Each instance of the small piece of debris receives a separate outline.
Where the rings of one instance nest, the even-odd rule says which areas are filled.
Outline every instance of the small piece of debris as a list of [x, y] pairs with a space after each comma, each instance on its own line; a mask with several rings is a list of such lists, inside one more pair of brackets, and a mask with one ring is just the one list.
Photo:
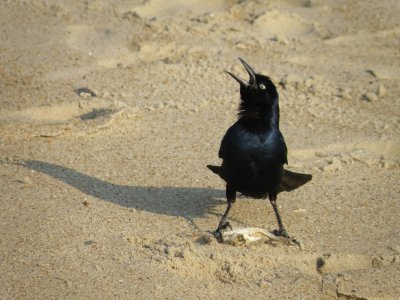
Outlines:
[[16, 182], [29, 185], [33, 183], [32, 179], [30, 177], [26, 176], [22, 179], [17, 179]]
[[293, 210], [294, 213], [302, 213], [306, 212], [306, 209], [302, 208], [297, 209]]
[[387, 91], [384, 85], [382, 84], [380, 84], [377, 89], [376, 94], [380, 97], [384, 97], [387, 93]]
[[362, 96], [362, 100], [364, 100], [370, 102], [376, 101], [378, 100], [378, 96], [374, 93], [373, 92], [369, 92], [367, 93]]
[[366, 72], [372, 76], [374, 77], [378, 77], [374, 71], [370, 69], [367, 69]]
[[327, 165], [323, 166], [321, 169], [323, 171], [329, 172], [333, 171], [337, 171], [341, 169], [342, 167], [342, 166], [339, 160], [335, 159], [331, 160], [329, 160], [327, 161]]
[[79, 96], [84, 97], [97, 97], [97, 96], [93, 91], [88, 88], [82, 87], [84, 88], [79, 88], [75, 89], [75, 94], [76, 92]]
[[87, 246], [97, 243], [95, 241], [91, 240], [87, 240], [83, 242], [85, 243], [84, 244]]

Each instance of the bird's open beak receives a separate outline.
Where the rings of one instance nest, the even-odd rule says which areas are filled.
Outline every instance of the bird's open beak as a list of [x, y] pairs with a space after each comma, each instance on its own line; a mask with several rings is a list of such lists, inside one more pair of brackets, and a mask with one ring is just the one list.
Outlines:
[[239, 58], [239, 59], [245, 68], [249, 75], [249, 82], [247, 82], [243, 79], [235, 75], [228, 71], [224, 71], [227, 73], [231, 76], [242, 85], [246, 87], [253, 86], [256, 84], [256, 80], [255, 73], [251, 66], [244, 61], [243, 59]]

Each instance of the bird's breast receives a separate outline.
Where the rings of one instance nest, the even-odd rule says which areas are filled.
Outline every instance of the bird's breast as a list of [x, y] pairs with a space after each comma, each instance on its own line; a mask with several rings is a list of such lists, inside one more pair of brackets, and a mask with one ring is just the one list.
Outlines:
[[270, 131], [266, 132], [251, 132], [239, 129], [234, 132], [229, 132], [223, 144], [224, 152], [222, 167], [225, 180], [236, 187], [238, 191], [250, 196], [255, 197], [265, 196], [266, 193], [275, 189], [279, 184], [282, 177], [283, 163], [282, 157], [286, 155], [284, 142], [279, 132]]
[[235, 139], [234, 138], [234, 142], [231, 146], [233, 151], [242, 157], [246, 159], [250, 159], [250, 158], [256, 162], [273, 163], [274, 161], [279, 155], [282, 150], [281, 140], [278, 135], [274, 132], [268, 132], [266, 133], [246, 133], [241, 135], [241, 138]]

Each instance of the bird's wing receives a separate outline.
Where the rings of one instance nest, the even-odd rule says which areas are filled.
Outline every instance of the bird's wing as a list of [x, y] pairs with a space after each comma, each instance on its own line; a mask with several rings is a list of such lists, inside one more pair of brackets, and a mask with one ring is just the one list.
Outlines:
[[234, 140], [233, 134], [234, 135], [235, 135], [236, 127], [237, 126], [236, 123], [228, 129], [221, 142], [220, 148], [218, 154], [219, 158], [223, 159], [226, 158], [227, 152], [231, 146], [232, 140]]
[[223, 144], [222, 142], [218, 153], [219, 158], [223, 159], [224, 157], [224, 149]]
[[280, 134], [280, 138], [282, 142], [283, 147], [282, 152], [282, 163], [284, 164], [288, 164], [287, 153], [288, 152], [286, 144], [283, 136], [281, 132], [279, 132]]

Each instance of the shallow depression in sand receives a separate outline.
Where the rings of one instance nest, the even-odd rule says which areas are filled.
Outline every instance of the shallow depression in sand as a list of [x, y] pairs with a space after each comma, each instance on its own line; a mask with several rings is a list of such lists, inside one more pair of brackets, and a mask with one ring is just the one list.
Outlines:
[[274, 38], [285, 37], [283, 38], [301, 37], [311, 33], [314, 31], [313, 27], [305, 20], [296, 14], [291, 14], [279, 11], [280, 10], [271, 10], [266, 12], [260, 16], [254, 21], [254, 25], [263, 36], [270, 39]]
[[[4, 113], [0, 114], [0, 122], [14, 122], [35, 123], [56, 124], [63, 123], [75, 118], [79, 118], [82, 120], [93, 119], [99, 116], [103, 116], [106, 114], [111, 112], [111, 110], [107, 109], [106, 103], [100, 103], [96, 105], [84, 105], [81, 103], [67, 103], [69, 104], [53, 105], [29, 108], [20, 111]], [[97, 113], [101, 111], [102, 113]]]

